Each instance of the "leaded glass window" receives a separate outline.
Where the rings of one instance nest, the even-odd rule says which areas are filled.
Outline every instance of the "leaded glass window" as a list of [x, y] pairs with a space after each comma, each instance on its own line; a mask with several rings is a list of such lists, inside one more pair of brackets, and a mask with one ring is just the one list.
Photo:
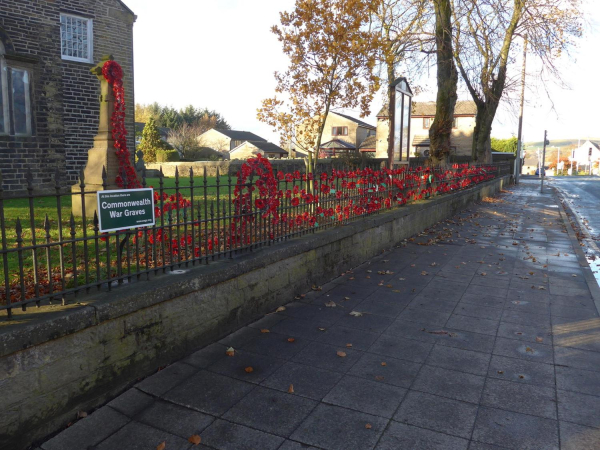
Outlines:
[[92, 61], [92, 20], [80, 17], [63, 14], [60, 15], [61, 26], [61, 53], [63, 59], [86, 62]]
[[22, 69], [11, 68], [13, 111], [14, 130], [16, 135], [31, 135], [31, 120], [30, 99], [29, 76], [29, 71]]

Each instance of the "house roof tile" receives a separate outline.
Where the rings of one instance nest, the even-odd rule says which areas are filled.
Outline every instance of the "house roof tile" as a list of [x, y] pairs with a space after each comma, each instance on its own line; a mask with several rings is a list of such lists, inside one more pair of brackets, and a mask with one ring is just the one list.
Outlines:
[[320, 148], [323, 149], [350, 149], [355, 150], [356, 148], [355, 146], [348, 142], [344, 141], [340, 139], [334, 139], [322, 144], [321, 144]]
[[[412, 108], [411, 115], [419, 117], [422, 116], [435, 116], [436, 102], [412, 102]], [[476, 104], [472, 101], [457, 101], [454, 111], [455, 115], [476, 115]], [[387, 103], [381, 109], [377, 115], [377, 117], [389, 117]]]
[[344, 114], [337, 112], [332, 112], [332, 113], [345, 118], [354, 122], [358, 124], [358, 125], [366, 128], [375, 130], [377, 128], [376, 127], [372, 125], [360, 120]]
[[370, 135], [372, 136], [369, 136], [360, 144], [359, 149], [375, 149], [376, 147], [376, 136], [374, 135]]
[[288, 154], [288, 151], [285, 150], [277, 145], [270, 142], [260, 141], [247, 141], [256, 147], [264, 151], [265, 152], [271, 153]]
[[251, 132], [243, 131], [231, 130], [219, 129], [215, 129], [215, 130], [233, 140], [250, 141], [254, 142], [259, 141], [267, 142], [267, 140]]

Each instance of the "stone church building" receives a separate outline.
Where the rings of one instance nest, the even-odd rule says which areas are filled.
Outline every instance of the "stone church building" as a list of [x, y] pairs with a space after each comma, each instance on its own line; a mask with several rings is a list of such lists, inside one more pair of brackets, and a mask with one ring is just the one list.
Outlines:
[[89, 71], [105, 55], [112, 54], [115, 60], [123, 66], [127, 113], [128, 145], [132, 154], [134, 149], [133, 23], [137, 17], [121, 0], [1, 0], [0, 5], [0, 167], [5, 195], [25, 190], [25, 173], [29, 169], [33, 172], [35, 189], [48, 189], [54, 186], [54, 173], [58, 168], [62, 187], [66, 187], [75, 183], [87, 159], [87, 150], [93, 147], [93, 139], [98, 130], [99, 88], [98, 78]]

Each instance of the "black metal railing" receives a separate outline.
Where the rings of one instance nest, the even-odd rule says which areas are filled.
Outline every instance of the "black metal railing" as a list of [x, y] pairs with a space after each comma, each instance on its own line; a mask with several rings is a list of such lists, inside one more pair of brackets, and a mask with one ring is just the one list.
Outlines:
[[[85, 212], [79, 217], [72, 213], [72, 200], [85, 204], [85, 197], [96, 193], [87, 189], [82, 175], [78, 187], [69, 193], [64, 193], [57, 173], [54, 194], [36, 193], [32, 176], [27, 174], [27, 194], [16, 197], [5, 198], [0, 176], [0, 310], [6, 310], [10, 319], [12, 308], [58, 302], [65, 303], [90, 291], [109, 290], [120, 284], [135, 282], [162, 273], [199, 264], [207, 264], [220, 258], [232, 258], [237, 254], [345, 223], [411, 202], [457, 191], [509, 173], [510, 163], [482, 165], [457, 164], [447, 169], [398, 166], [391, 170], [374, 168], [333, 170], [307, 176], [303, 173], [277, 173], [258, 176], [252, 174], [245, 179], [230, 174], [208, 177], [205, 170], [199, 177], [190, 169], [186, 176], [164, 177], [142, 179], [142, 186], [154, 188], [156, 225], [149, 227], [100, 233], [97, 213]], [[266, 195], [263, 187], [266, 179], [272, 180], [270, 194]], [[104, 188], [109, 186], [104, 175]]]

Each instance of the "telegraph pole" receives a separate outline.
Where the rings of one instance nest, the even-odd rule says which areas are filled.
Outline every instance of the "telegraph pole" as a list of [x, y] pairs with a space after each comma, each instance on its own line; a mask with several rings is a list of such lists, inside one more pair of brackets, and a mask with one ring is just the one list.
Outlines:
[[543, 187], [545, 171], [545, 163], [546, 145], [550, 143], [547, 139], [547, 130], [545, 130], [544, 135], [544, 142], [542, 158], [542, 164], [540, 172], [541, 176], [541, 192], [543, 192]]
[[522, 76], [522, 84], [520, 104], [520, 110], [518, 130], [518, 138], [517, 151], [515, 163], [515, 183], [518, 184], [521, 170], [521, 164], [522, 146], [523, 148], [522, 139], [522, 127], [523, 123], [524, 101], [525, 86], [526, 68], [526, 56], [528, 40], [527, 34], [524, 39], [523, 59]]

